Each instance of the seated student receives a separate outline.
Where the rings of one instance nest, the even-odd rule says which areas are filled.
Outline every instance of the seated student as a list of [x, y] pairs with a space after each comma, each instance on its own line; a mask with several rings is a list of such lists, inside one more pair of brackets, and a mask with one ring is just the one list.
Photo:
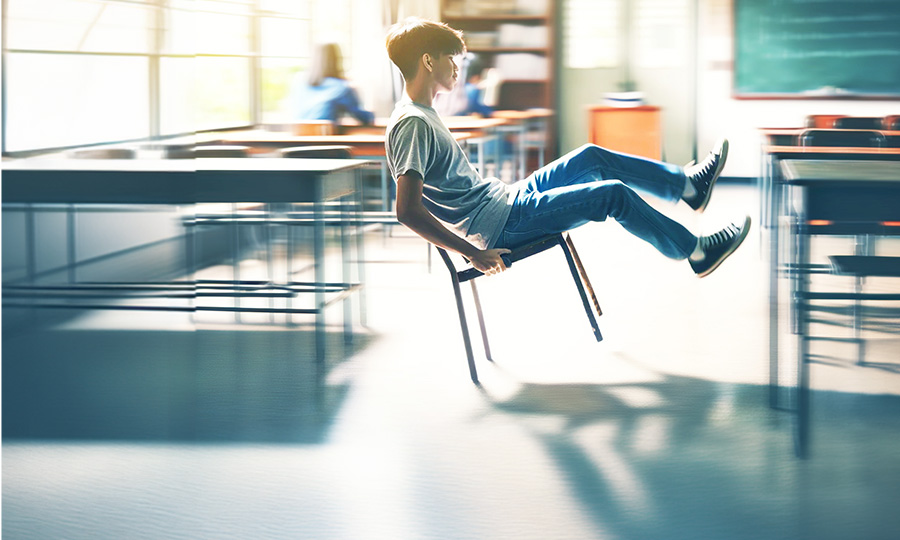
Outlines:
[[390, 27], [386, 42], [389, 56], [406, 80], [405, 96], [398, 102], [385, 133], [388, 165], [397, 184], [396, 218], [427, 241], [465, 256], [477, 270], [490, 275], [506, 269], [501, 255], [548, 234], [562, 232], [611, 216], [631, 233], [653, 245], [664, 256], [678, 260], [688, 260], [692, 270], [699, 278], [711, 273], [742, 244], [750, 228], [750, 216], [710, 236], [695, 236], [685, 227], [654, 209], [634, 191], [640, 188], [673, 202], [682, 201], [698, 212], [704, 211], [727, 155], [727, 141], [723, 141], [698, 164], [687, 168], [610, 151], [595, 145], [585, 145], [540, 169], [523, 181], [509, 185], [478, 175], [432, 105], [436, 94], [456, 87], [459, 69], [453, 57], [466, 52], [461, 33], [444, 24], [413, 18]]
[[293, 121], [314, 120], [325, 120], [336, 122], [343, 114], [349, 114], [364, 124], [373, 124], [374, 114], [361, 108], [357, 92], [344, 77], [340, 47], [335, 43], [319, 44], [315, 49], [311, 65], [305, 79], [299, 73], [293, 83], [289, 98]]
[[475, 114], [484, 117], [490, 117], [493, 113], [493, 108], [484, 103], [482, 83], [485, 69], [479, 56], [469, 55], [467, 67], [467, 74], [465, 87], [466, 101], [466, 107], [461, 114]]

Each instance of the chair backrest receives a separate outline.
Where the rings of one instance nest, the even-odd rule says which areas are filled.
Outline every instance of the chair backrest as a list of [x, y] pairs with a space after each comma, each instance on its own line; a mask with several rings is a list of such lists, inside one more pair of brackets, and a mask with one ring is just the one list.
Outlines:
[[305, 146], [286, 148], [279, 151], [280, 156], [286, 158], [308, 158], [331, 159], [348, 159], [352, 157], [352, 150], [350, 146], [340, 145], [323, 145], [321, 146]]
[[91, 148], [89, 149], [83, 149], [72, 151], [69, 155], [76, 159], [134, 159], [138, 156], [134, 149], [122, 148]]
[[833, 128], [836, 120], [845, 116], [846, 115], [824, 114], [815, 114], [806, 116], [805, 127], [810, 128]]
[[232, 145], [211, 145], [207, 146], [198, 146], [193, 149], [193, 157], [198, 158], [210, 158], [233, 157], [241, 158], [250, 156], [250, 148], [246, 146]]
[[837, 118], [834, 123], [834, 127], [837, 129], [883, 129], [883, 117], [854, 117], [849, 116], [845, 117]]
[[168, 144], [163, 146], [163, 159], [192, 159], [196, 156], [194, 154], [195, 144]]
[[890, 115], [883, 118], [884, 129], [892, 131], [900, 131], [900, 115]]
[[291, 125], [291, 131], [294, 135], [305, 136], [334, 135], [336, 132], [336, 128], [334, 122], [323, 120], [321, 121], [307, 121], [297, 122]]
[[878, 131], [866, 130], [847, 130], [807, 129], [798, 136], [800, 146], [811, 147], [882, 147], [886, 146], [886, 140], [884, 135]]

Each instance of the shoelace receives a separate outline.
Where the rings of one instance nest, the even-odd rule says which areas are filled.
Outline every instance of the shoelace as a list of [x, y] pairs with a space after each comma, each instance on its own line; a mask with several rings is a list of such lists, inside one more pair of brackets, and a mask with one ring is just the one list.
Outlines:
[[732, 224], [724, 229], [710, 236], [703, 237], [703, 247], [706, 248], [717, 246], [730, 240], [736, 236], [739, 233], [739, 229], [736, 224]]
[[719, 157], [711, 152], [700, 165], [696, 165], [690, 172], [690, 176], [697, 182], [703, 182], [705, 186], [709, 181], [709, 174], [715, 167]]

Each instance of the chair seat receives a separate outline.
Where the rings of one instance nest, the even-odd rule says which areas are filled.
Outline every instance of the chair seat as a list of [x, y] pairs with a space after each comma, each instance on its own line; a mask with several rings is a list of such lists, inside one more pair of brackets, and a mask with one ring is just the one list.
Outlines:
[[847, 275], [863, 277], [900, 277], [900, 257], [876, 256], [829, 256], [835, 273], [841, 275]]

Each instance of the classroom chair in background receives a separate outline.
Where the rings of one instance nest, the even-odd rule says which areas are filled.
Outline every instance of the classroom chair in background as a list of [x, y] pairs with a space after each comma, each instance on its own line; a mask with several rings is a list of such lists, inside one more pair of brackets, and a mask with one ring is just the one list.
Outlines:
[[839, 129], [861, 129], [872, 130], [883, 129], [883, 117], [859, 117], [845, 116], [834, 120], [834, 128]]
[[886, 146], [886, 139], [884, 135], [878, 131], [868, 130], [813, 129], [806, 129], [798, 137], [799, 146], [812, 147], [816, 146], [823, 147], [882, 147]]
[[833, 128], [836, 120], [845, 116], [846, 115], [822, 114], [815, 114], [806, 116], [805, 127], [810, 128]]

